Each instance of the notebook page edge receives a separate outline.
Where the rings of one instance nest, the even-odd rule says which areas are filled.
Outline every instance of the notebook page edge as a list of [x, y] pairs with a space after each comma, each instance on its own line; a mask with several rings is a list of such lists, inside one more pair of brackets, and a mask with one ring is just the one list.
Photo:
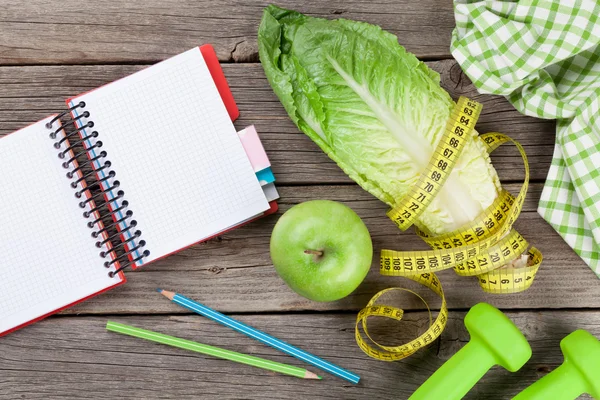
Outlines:
[[146, 262], [145, 264], [135, 268], [140, 268], [178, 253], [199, 244], [204, 243], [214, 238], [239, 228], [257, 220], [277, 212], [278, 208], [277, 199], [269, 201], [269, 209], [261, 213], [255, 215], [234, 225], [227, 227], [220, 231], [215, 233], [211, 234], [211, 236], [205, 237], [192, 243], [186, 245], [167, 254], [161, 255], [161, 256]]

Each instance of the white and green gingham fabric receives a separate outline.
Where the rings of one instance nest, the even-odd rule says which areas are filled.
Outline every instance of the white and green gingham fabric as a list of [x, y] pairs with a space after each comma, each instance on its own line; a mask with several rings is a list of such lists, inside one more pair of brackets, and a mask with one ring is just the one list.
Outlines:
[[454, 0], [456, 25], [451, 44], [452, 54], [480, 92], [503, 95], [522, 113], [536, 117], [557, 120], [556, 142], [552, 162], [540, 201], [538, 211], [593, 270], [600, 278], [600, 2], [595, 0], [560, 0], [482, 1]]

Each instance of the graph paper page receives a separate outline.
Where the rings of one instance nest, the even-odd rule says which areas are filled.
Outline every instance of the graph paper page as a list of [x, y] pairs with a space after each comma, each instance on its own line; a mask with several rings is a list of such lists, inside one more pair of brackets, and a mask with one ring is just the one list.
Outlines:
[[84, 101], [100, 140], [120, 184], [119, 190], [123, 190], [130, 209], [150, 253], [146, 263], [202, 240], [267, 210], [269, 206], [254, 172], [199, 49], [195, 48], [130, 76], [73, 99], [71, 105]]
[[0, 308], [0, 333], [42, 316], [119, 283], [121, 278], [109, 278], [89, 229], [65, 173], [52, 141], [48, 136], [50, 131], [44, 126], [49, 118], [0, 139]]

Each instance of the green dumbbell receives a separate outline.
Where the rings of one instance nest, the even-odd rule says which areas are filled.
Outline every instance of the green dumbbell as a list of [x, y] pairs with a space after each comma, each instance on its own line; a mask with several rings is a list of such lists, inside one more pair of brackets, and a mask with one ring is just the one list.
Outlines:
[[497, 364], [512, 372], [516, 371], [522, 367], [531, 356], [531, 349], [526, 339], [512, 321], [496, 308], [486, 303], [479, 303], [471, 308], [467, 314], [464, 322], [470, 334], [471, 338], [467, 344], [445, 363], [411, 396], [408, 400], [422, 400], [441, 399], [448, 400], [461, 399], [478, 381], [491, 368]]
[[595, 398], [600, 400], [600, 341], [585, 330], [578, 330], [566, 336], [561, 342], [560, 346], [564, 356], [563, 364], [527, 388], [516, 396], [513, 400], [536, 400], [547, 399], [560, 400], [575, 399], [586, 392]]

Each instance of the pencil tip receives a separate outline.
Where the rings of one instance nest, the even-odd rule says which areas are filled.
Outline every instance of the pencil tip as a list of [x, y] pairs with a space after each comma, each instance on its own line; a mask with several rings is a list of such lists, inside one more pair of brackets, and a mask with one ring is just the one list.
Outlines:
[[173, 301], [175, 294], [176, 293], [161, 289], [158, 289], [157, 291], [164, 296]]
[[316, 374], [310, 371], [306, 370], [304, 378], [306, 379], [310, 379], [321, 380], [322, 378]]
[[163, 290], [161, 288], [157, 288], [156, 290], [158, 293], [162, 293]]

